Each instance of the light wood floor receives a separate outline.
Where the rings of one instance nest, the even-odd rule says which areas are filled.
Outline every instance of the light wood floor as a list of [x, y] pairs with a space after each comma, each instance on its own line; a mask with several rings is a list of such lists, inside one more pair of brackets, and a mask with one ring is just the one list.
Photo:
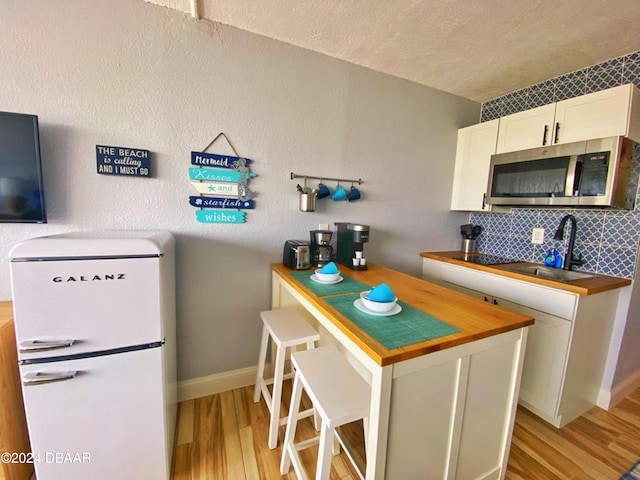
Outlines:
[[[542, 480], [553, 479], [616, 480], [640, 458], [640, 388], [608, 412], [596, 407], [559, 431], [522, 408], [518, 408], [507, 474], [507, 480]], [[172, 470], [172, 480], [211, 480], [296, 479], [293, 468], [286, 477], [280, 477], [279, 468], [281, 449], [269, 450], [267, 446], [267, 434], [269, 414], [263, 399], [258, 405], [252, 402], [253, 386], [180, 403]], [[341, 453], [332, 460], [331, 479], [358, 479], [357, 475], [345, 454]], [[308, 475], [313, 478], [317, 448], [312, 448], [301, 453]], [[311, 420], [306, 418], [299, 426], [300, 440], [315, 435]], [[356, 438], [362, 433], [355, 424], [348, 434]], [[290, 381], [282, 394], [285, 399], [290, 398]], [[280, 428], [279, 445], [284, 437], [284, 427]]]

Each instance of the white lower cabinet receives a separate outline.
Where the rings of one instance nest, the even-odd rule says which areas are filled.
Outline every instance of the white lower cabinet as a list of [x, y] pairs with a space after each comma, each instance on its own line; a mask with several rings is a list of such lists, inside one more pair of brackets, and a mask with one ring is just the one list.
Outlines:
[[618, 289], [588, 296], [584, 296], [527, 282], [430, 259], [423, 258], [423, 279], [513, 311], [534, 317], [535, 323], [529, 329], [519, 395], [520, 404], [556, 427], [561, 427], [583, 414], [596, 404], [604, 371], [618, 299]]
[[386, 470], [384, 479], [418, 479], [433, 480], [452, 479], [497, 480], [505, 476], [517, 399], [514, 389], [518, 379], [522, 349], [526, 336], [522, 330], [516, 330], [394, 364], [390, 404]]
[[560, 393], [561, 392], [571, 335], [571, 321], [500, 299], [496, 303], [505, 308], [534, 317], [535, 323], [529, 330], [521, 383], [519, 398], [520, 403], [535, 408], [553, 417], [557, 417], [558, 413]]

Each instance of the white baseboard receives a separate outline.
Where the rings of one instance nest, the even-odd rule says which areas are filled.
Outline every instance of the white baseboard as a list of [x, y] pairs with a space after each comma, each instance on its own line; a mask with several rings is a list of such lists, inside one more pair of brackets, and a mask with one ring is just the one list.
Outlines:
[[220, 373], [183, 381], [178, 383], [178, 401], [180, 402], [206, 396], [211, 395], [238, 388], [242, 388], [254, 384], [257, 370], [257, 366], [252, 366], [246, 368]]
[[630, 375], [624, 380], [616, 385], [611, 391], [608, 391], [601, 389], [598, 398], [597, 405], [605, 410], [609, 410], [622, 400], [637, 388], [640, 388], [640, 370], [638, 370]]

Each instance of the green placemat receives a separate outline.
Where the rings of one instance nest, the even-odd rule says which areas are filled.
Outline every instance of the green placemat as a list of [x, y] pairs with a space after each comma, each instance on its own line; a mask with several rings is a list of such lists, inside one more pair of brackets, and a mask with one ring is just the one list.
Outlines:
[[391, 316], [375, 316], [364, 313], [353, 305], [354, 301], [359, 298], [359, 294], [350, 294], [334, 297], [330, 297], [323, 299], [387, 349], [392, 349], [423, 341], [448, 335], [459, 332], [460, 330], [402, 302], [397, 302], [402, 308], [401, 313]]
[[323, 296], [366, 291], [372, 288], [363, 283], [346, 276], [343, 277], [343, 281], [335, 284], [321, 284], [310, 279], [310, 276], [314, 274], [314, 270], [308, 270], [289, 273], [292, 277], [314, 293], [319, 296]]

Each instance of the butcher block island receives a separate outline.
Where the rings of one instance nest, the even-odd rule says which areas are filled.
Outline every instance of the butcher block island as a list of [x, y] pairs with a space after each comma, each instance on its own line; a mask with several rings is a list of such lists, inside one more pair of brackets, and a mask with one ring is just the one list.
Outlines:
[[[272, 308], [297, 305], [321, 334], [321, 345], [335, 344], [371, 386], [372, 397], [366, 445], [366, 479], [422, 478], [427, 479], [502, 479], [505, 475], [515, 414], [528, 327], [534, 323], [532, 318], [375, 264], [369, 264], [368, 270], [356, 271], [340, 265], [342, 281], [334, 284], [320, 284], [311, 279], [313, 271], [294, 271], [281, 264], [272, 264]], [[360, 293], [385, 282], [398, 299], [399, 312], [390, 316], [376, 316], [363, 311], [358, 302]]]

